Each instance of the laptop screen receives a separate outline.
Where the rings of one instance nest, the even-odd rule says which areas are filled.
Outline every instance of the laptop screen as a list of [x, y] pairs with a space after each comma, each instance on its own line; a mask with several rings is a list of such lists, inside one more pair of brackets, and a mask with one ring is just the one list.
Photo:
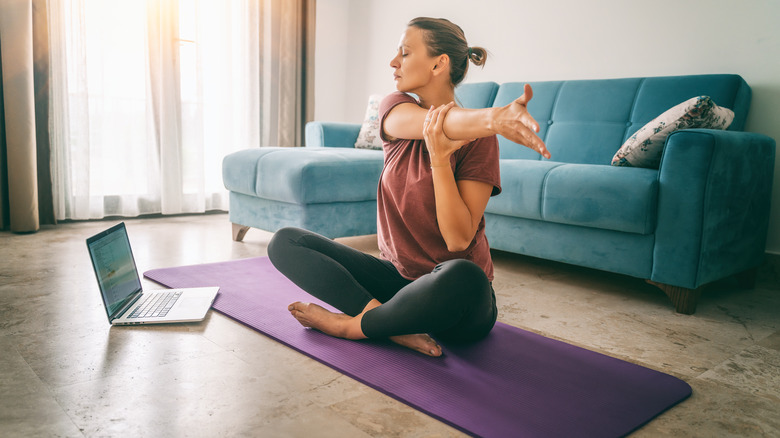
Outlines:
[[119, 224], [88, 239], [87, 244], [109, 319], [112, 320], [128, 301], [134, 298], [142, 289], [137, 272], [124, 222]]

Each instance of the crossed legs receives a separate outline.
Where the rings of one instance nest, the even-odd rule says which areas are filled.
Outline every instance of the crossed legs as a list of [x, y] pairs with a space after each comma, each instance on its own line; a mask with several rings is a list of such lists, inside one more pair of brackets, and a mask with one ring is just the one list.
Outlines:
[[431, 273], [413, 281], [403, 278], [391, 263], [361, 252], [319, 235], [295, 228], [284, 228], [276, 233], [268, 248], [269, 257], [277, 269], [310, 294], [333, 306], [343, 313], [333, 313], [315, 304], [296, 302], [289, 306], [290, 313], [304, 326], [314, 328], [332, 336], [350, 339], [377, 338], [383, 337], [431, 356], [441, 356], [441, 348], [428, 334], [455, 341], [472, 341], [485, 336], [495, 323], [496, 315], [495, 298], [490, 284], [481, 269], [469, 261], [453, 260], [440, 264]]

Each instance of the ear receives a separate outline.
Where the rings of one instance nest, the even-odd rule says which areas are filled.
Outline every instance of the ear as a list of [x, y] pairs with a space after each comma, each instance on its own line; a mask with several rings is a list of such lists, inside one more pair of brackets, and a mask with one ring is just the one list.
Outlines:
[[433, 67], [433, 71], [434, 75], [437, 75], [444, 71], [446, 71], [449, 66], [450, 57], [446, 54], [444, 54], [439, 56], [436, 63]]

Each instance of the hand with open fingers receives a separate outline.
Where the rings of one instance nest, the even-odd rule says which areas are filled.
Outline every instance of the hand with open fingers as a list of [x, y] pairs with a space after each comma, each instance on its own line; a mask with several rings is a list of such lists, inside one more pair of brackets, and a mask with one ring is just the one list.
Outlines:
[[458, 141], [450, 139], [444, 132], [443, 127], [445, 118], [450, 109], [454, 106], [454, 101], [436, 108], [432, 106], [429, 110], [423, 125], [423, 135], [430, 158], [432, 167], [445, 166], [449, 166], [449, 160], [452, 153], [473, 140], [462, 140]]
[[527, 109], [527, 105], [534, 95], [530, 85], [524, 84], [524, 94], [505, 107], [498, 108], [494, 114], [494, 118], [493, 122], [497, 133], [516, 143], [523, 145], [536, 151], [546, 158], [552, 158], [544, 143], [536, 134], [540, 129], [538, 124], [530, 114]]

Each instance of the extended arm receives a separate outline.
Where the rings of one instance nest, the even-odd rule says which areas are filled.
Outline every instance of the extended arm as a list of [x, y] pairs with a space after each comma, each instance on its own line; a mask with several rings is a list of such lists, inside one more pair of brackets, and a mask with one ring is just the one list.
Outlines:
[[[465, 140], [485, 137], [495, 134], [499, 134], [516, 143], [521, 144], [538, 152], [546, 158], [550, 158], [550, 154], [544, 143], [536, 134], [539, 130], [539, 125], [527, 111], [527, 105], [533, 96], [533, 92], [530, 85], [525, 84], [524, 94], [508, 105], [503, 107], [478, 109], [468, 109], [453, 107], [448, 111], [447, 116], [443, 123], [443, 131], [448, 138], [455, 140]], [[385, 119], [382, 128], [386, 136], [393, 138], [414, 139], [421, 139], [427, 111], [412, 103], [398, 105], [392, 109]]]

